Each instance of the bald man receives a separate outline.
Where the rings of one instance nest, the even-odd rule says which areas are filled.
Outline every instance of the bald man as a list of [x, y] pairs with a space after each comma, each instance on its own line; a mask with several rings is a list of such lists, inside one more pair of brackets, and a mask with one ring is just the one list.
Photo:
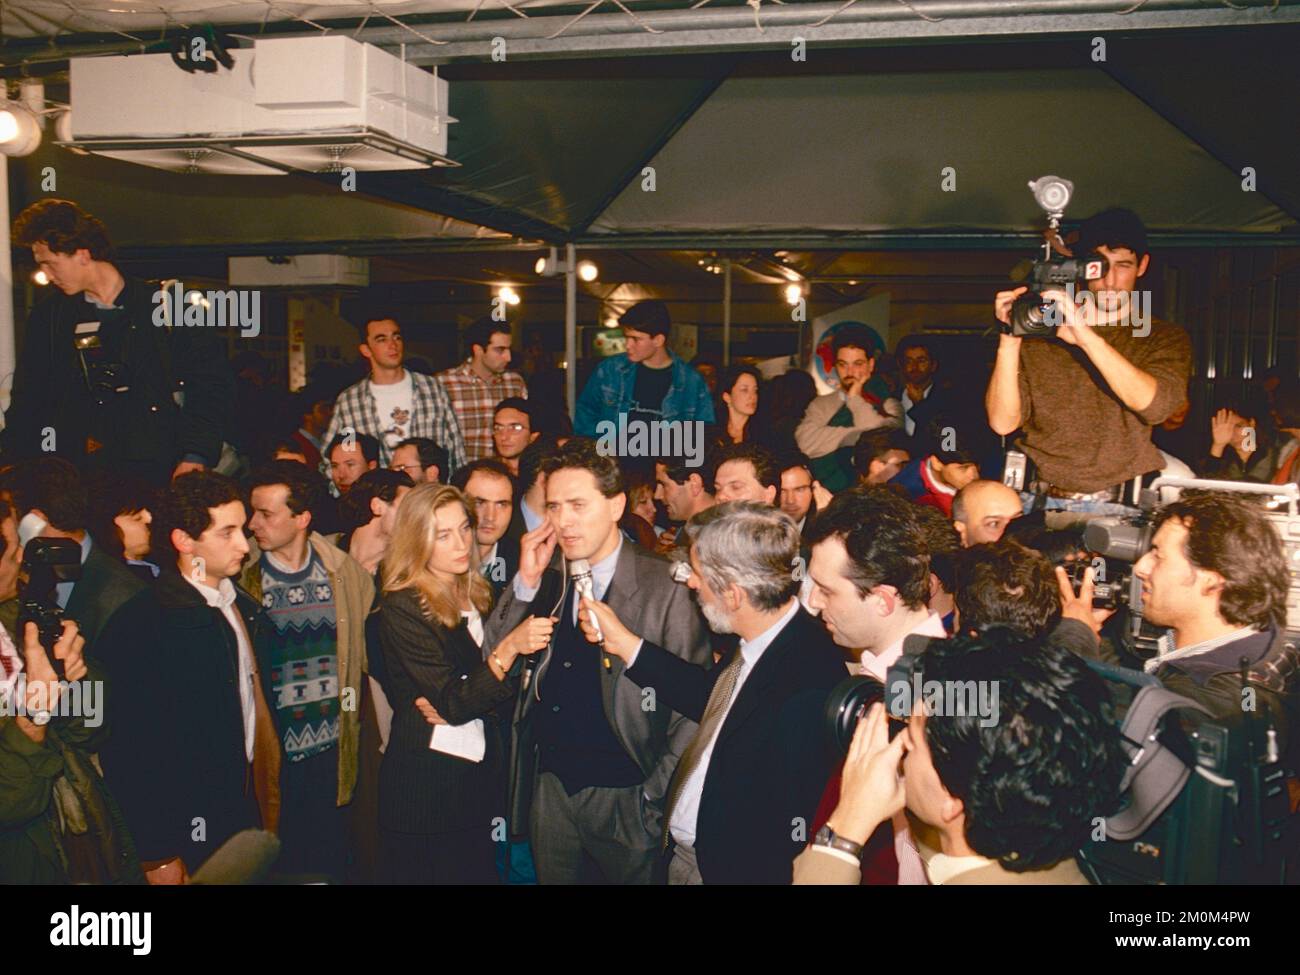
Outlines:
[[1023, 508], [1020, 494], [998, 481], [976, 480], [960, 490], [953, 501], [953, 522], [964, 547], [1000, 540], [1008, 524], [1022, 514]]

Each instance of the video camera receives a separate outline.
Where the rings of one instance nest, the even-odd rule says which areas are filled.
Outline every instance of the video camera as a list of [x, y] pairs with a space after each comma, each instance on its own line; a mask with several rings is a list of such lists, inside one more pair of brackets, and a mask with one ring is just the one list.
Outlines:
[[1045, 240], [1042, 259], [1033, 261], [1026, 279], [1030, 290], [1016, 299], [1010, 311], [1010, 324], [1003, 329], [1015, 337], [1050, 336], [1053, 323], [1062, 320], [1054, 302], [1043, 298], [1042, 291], [1052, 289], [1086, 289], [1089, 281], [1103, 279], [1109, 271], [1108, 261], [1098, 253], [1081, 258], [1058, 255], [1053, 248], [1052, 237], [1063, 246], [1058, 233], [1061, 220], [1073, 192], [1073, 184], [1067, 180], [1049, 175], [1028, 183], [1038, 204], [1048, 215], [1051, 236]]
[[64, 611], [57, 602], [56, 589], [57, 583], [80, 580], [81, 574], [81, 546], [75, 541], [65, 538], [31, 538], [24, 546], [20, 572], [18, 631], [20, 641], [27, 621], [36, 623], [41, 643], [50, 654], [50, 660], [60, 680], [64, 677], [62, 661], [53, 657], [53, 647], [63, 632]]
[[[1141, 582], [1133, 574], [1133, 566], [1150, 548], [1156, 511], [1161, 503], [1163, 490], [1190, 490], [1263, 496], [1266, 517], [1279, 536], [1285, 551], [1290, 577], [1287, 605], [1287, 631], [1300, 633], [1300, 487], [1294, 484], [1271, 485], [1199, 479], [1160, 477], [1140, 493], [1140, 513], [1129, 516], [1105, 516], [1089, 520], [1084, 529], [1084, 547], [1104, 559], [1104, 568], [1096, 574], [1103, 585], [1094, 587], [1094, 606], [1127, 607], [1128, 616], [1123, 633], [1125, 647], [1140, 658], [1155, 655], [1159, 633], [1144, 621]], [[1077, 587], [1087, 564], [1075, 563], [1067, 568]]]

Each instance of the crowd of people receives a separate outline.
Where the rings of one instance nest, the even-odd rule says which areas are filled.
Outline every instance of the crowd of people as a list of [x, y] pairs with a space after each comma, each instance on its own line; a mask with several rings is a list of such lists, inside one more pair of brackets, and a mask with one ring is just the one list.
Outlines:
[[[1064, 319], [1052, 338], [1001, 333], [991, 376], [945, 362], [927, 336], [908, 336], [890, 354], [867, 327], [840, 326], [832, 339], [833, 388], [822, 394], [801, 369], [768, 380], [751, 364], [687, 363], [670, 350], [667, 305], [644, 300], [622, 316], [626, 351], [603, 360], [582, 388], [572, 420], [556, 405], [556, 369], [531, 349], [527, 374], [512, 370], [512, 327], [487, 317], [464, 332], [464, 361], [436, 374], [412, 366], [394, 312], [371, 308], [356, 321], [365, 377], [340, 389], [309, 383], [289, 413], [238, 406], [246, 382], [203, 330], [152, 326], [150, 288], [114, 267], [104, 226], [71, 202], [46, 199], [21, 213], [13, 230], [58, 290], [30, 313], [5, 423], [0, 470], [0, 882], [186, 882], [222, 846], [246, 829], [276, 834], [280, 880], [346, 883], [1087, 883], [1074, 854], [1125, 801], [1122, 706], [1095, 662], [1147, 672], [1222, 722], [1241, 719], [1245, 690], [1291, 772], [1300, 654], [1289, 639], [1287, 551], [1260, 503], [1224, 492], [1193, 492], [1159, 509], [1135, 565], [1145, 621], [1164, 631], [1156, 653], [1143, 659], [1093, 600], [1096, 571], [1077, 522], [1097, 515], [1135, 514], [1136, 491], [1164, 473], [1285, 485], [1300, 480], [1300, 384], [1287, 380], [1215, 412], [1203, 439], [1184, 433], [1192, 346], [1178, 324], [1122, 327], [1149, 256], [1143, 225], [1129, 211], [1106, 211], [1083, 223], [1076, 249], [1109, 259], [1088, 303], [1049, 291]], [[926, 681], [992, 686], [996, 713], [890, 705], [885, 684], [919, 637]], [[699, 425], [703, 452], [609, 450], [605, 425]], [[880, 685], [844, 753], [830, 744], [827, 699], [853, 675]], [[991, 296], [991, 314], [1005, 323], [1018, 289]], [[1008, 454], [1021, 458], [1020, 490], [1003, 482]]]

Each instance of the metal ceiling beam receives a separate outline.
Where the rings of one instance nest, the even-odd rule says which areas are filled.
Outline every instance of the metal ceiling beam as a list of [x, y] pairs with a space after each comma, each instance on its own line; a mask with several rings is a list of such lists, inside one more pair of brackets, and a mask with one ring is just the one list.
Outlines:
[[[1120, 13], [1135, 6], [1131, 0], [918, 0], [909, 6], [934, 20], [925, 20], [894, 0], [860, 0], [845, 10], [842, 2], [765, 5], [760, 14], [763, 32], [756, 30], [753, 10], [749, 6], [637, 12], [637, 20], [663, 33], [650, 33], [624, 14], [592, 14], [556, 38], [550, 37], [566, 19], [558, 15], [431, 26], [428, 33], [446, 44], [406, 44], [406, 59], [426, 65], [488, 60], [493, 37], [505, 38], [507, 59], [587, 58], [650, 54], [672, 54], [791, 48], [794, 39], [804, 37], [809, 47], [908, 42], [952, 43], [981, 39], [1079, 33], [1097, 34], [1144, 30], [1270, 26], [1300, 22], [1300, 0], [1281, 0], [1274, 11], [1270, 1], [1241, 10], [1186, 0], [1150, 0], [1135, 12]], [[364, 40], [384, 47], [405, 43], [412, 35], [398, 28], [379, 26], [361, 31]], [[819, 27], [810, 26], [834, 13], [835, 17]]]
[[[505, 38], [507, 60], [596, 57], [773, 49], [789, 50], [795, 37], [804, 37], [811, 47], [909, 43], [941, 43], [1060, 34], [1261, 26], [1300, 23], [1300, 0], [1249, 0], [1244, 4], [1207, 4], [1202, 0], [1148, 0], [1135, 10], [1133, 0], [914, 0], [909, 5], [890, 0], [861, 0], [846, 8], [841, 1], [764, 5], [760, 13], [763, 31], [756, 30], [754, 10], [746, 5], [692, 9], [638, 10], [636, 21], [622, 13], [593, 13], [574, 22], [575, 10], [534, 13], [527, 18], [486, 14], [468, 22], [460, 15], [408, 17], [407, 21], [443, 44], [409, 43], [415, 34], [392, 24], [358, 26], [358, 20], [330, 22], [332, 29], [394, 51], [403, 45], [408, 62], [430, 65], [467, 61], [490, 62], [493, 38]], [[140, 51], [141, 45], [111, 34], [98, 37], [81, 34], [62, 43], [56, 38], [9, 39], [0, 52], [0, 62], [10, 65], [26, 60], [33, 64], [77, 56]], [[228, 34], [285, 37], [320, 33], [293, 23], [221, 25]], [[833, 14], [833, 19], [819, 27], [810, 26]], [[649, 33], [641, 24], [663, 33]]]
[[[618, 249], [697, 250], [750, 249], [773, 250], [899, 250], [1017, 250], [1041, 248], [1041, 233], [954, 232], [929, 234], [903, 233], [879, 233], [819, 234], [815, 233], [761, 234], [633, 234], [589, 235], [576, 241], [580, 250]], [[1172, 233], [1148, 232], [1148, 238], [1153, 250], [1165, 248], [1260, 247], [1300, 247], [1299, 227], [1274, 234], [1222, 233]]]

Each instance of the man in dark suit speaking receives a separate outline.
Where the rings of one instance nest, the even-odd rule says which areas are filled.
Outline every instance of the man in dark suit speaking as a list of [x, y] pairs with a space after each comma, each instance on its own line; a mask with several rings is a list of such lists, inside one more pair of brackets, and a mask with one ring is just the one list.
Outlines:
[[739, 646], [722, 665], [707, 672], [630, 631], [608, 605], [583, 599], [583, 629], [589, 640], [597, 639], [587, 611], [597, 613], [606, 651], [625, 661], [627, 677], [700, 725], [673, 775], [665, 810], [665, 842], [674, 844], [668, 867], [668, 883], [791, 883], [793, 858], [804, 848], [819, 798], [832, 769], [821, 717], [830, 691], [846, 675], [843, 659], [820, 623], [800, 607], [793, 567], [799, 552], [799, 532], [788, 515], [767, 505], [734, 501], [705, 510], [688, 522], [691, 573], [687, 583], [696, 593], [704, 615], [715, 632], [738, 634]]
[[[518, 571], [485, 625], [486, 645], [504, 636], [528, 615], [559, 617], [549, 649], [540, 654], [536, 669], [523, 674], [514, 726], [509, 825], [514, 836], [529, 832], [539, 882], [544, 884], [595, 881], [630, 884], [650, 882], [660, 845], [662, 807], [677, 760], [694, 733], [694, 723], [626, 678], [621, 660], [592, 650], [578, 631], [573, 561], [589, 563], [592, 592], [653, 640], [669, 645], [687, 667], [711, 659], [707, 630], [687, 591], [672, 581], [670, 563], [624, 539], [618, 524], [627, 503], [621, 473], [614, 458], [602, 455], [593, 441], [575, 438], [544, 460], [546, 520], [521, 539]], [[558, 547], [569, 566], [548, 567]]]

